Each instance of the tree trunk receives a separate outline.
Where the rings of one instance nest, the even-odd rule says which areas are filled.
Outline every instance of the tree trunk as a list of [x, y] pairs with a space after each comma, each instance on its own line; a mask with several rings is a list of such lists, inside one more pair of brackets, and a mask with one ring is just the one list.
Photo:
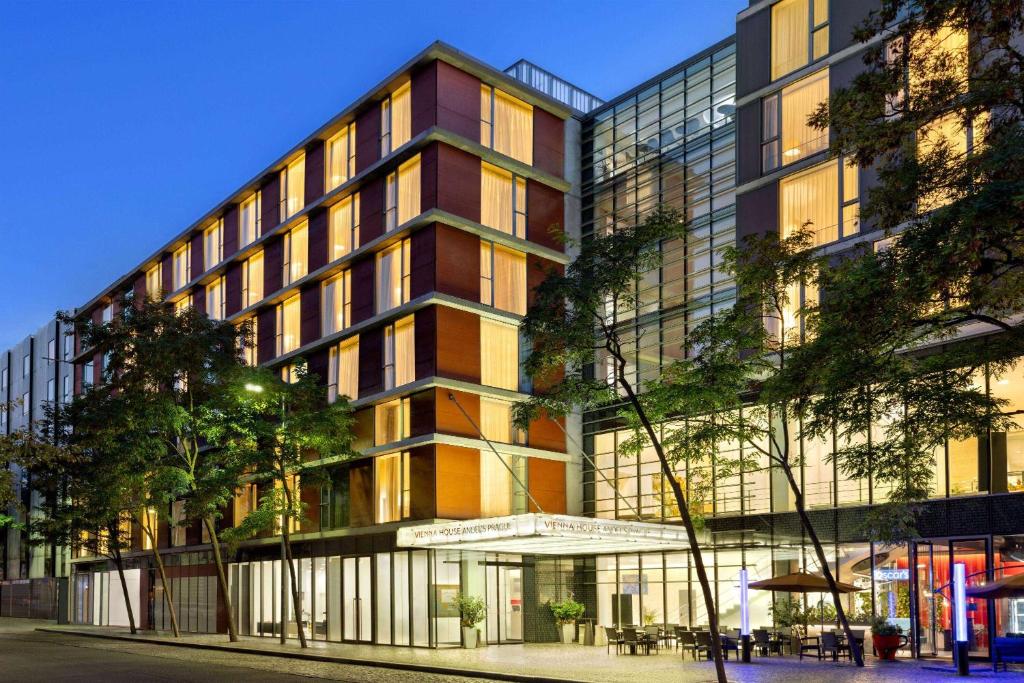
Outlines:
[[227, 615], [229, 642], [238, 642], [238, 637], [227, 578], [222, 558], [220, 544], [212, 518], [207, 517], [202, 520], [206, 526], [209, 535], [217, 569], [221, 595]]
[[[286, 558], [291, 582], [291, 594], [295, 619], [301, 648], [307, 648], [308, 646], [305, 635], [297, 586], [297, 580], [290, 542], [290, 534], [289, 530], [290, 518], [286, 517], [281, 521], [285, 522], [282, 527], [283, 542], [286, 554]], [[287, 509], [292, 511], [292, 495], [286, 481], [282, 479], [282, 484], [285, 494]]]
[[[141, 525], [143, 529], [150, 541], [153, 556], [157, 566], [164, 595], [166, 605], [170, 619], [174, 637], [180, 637], [180, 633], [173, 601], [173, 597], [170, 585], [167, 579], [164, 565], [157, 544], [157, 539], [149, 527], [148, 523]], [[143, 510], [144, 520], [148, 522], [148, 512]]]
[[115, 564], [117, 569], [122, 589], [129, 621], [130, 632], [137, 635], [137, 630], [126, 580], [124, 572], [123, 560], [120, 548], [120, 538], [116, 535], [114, 535], [113, 551]]
[[717, 611], [696, 533], [689, 511], [686, 498], [665, 455], [660, 442], [651, 423], [631, 386], [625, 380], [621, 358], [617, 358], [619, 362], [619, 379], [633, 408], [644, 427], [661, 463], [663, 474], [669, 481], [675, 497], [691, 548], [691, 553], [707, 610], [712, 649], [718, 682], [723, 683], [727, 681], [718, 622]]
[[822, 546], [806, 511], [802, 492], [797, 483], [791, 469], [785, 465], [781, 465], [795, 497], [795, 505], [802, 523], [812, 543], [819, 563], [829, 587], [837, 612], [837, 617], [844, 632], [856, 665], [860, 668], [864, 666], [863, 654], [857, 642], [853, 637], [851, 629], [843, 607], [838, 589]]

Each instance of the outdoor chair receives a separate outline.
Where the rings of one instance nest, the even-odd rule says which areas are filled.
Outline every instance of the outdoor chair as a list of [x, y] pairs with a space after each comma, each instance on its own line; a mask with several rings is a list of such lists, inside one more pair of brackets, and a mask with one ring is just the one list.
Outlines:
[[710, 631], [699, 631], [694, 633], [695, 643], [694, 651], [695, 653], [695, 660], [702, 651], [703, 653], [703, 658], [710, 658], [712, 650], [712, 641]]
[[1017, 637], [997, 637], [993, 639], [993, 670], [998, 672], [1000, 663], [1006, 672], [1008, 663], [1024, 663], [1024, 639]]
[[636, 628], [628, 627], [624, 627], [622, 636], [624, 646], [629, 648], [630, 654], [637, 654], [640, 648], [645, 649], [645, 653], [649, 655], [649, 645], [645, 637], [640, 637]]
[[610, 653], [610, 646], [614, 643], [617, 649], [617, 654], [621, 654], [624, 643], [622, 637], [616, 629], [612, 627], [604, 627], [606, 632], [607, 642], [606, 649], [606, 653]]
[[781, 640], [773, 640], [767, 629], [754, 629], [753, 636], [755, 649], [763, 656], [770, 656], [773, 652], [777, 652], [780, 656], [783, 655], [782, 644]]
[[659, 644], [660, 628], [654, 624], [650, 626], [645, 626], [643, 630], [650, 647], [652, 647], [657, 651], [659, 648]]
[[834, 662], [838, 660], [840, 655], [845, 654], [848, 659], [852, 659], [852, 656], [849, 644], [841, 643], [835, 633], [830, 633], [826, 632], [821, 634], [820, 646], [819, 650], [822, 656], [830, 654]]
[[799, 657], [801, 662], [806, 652], [809, 657], [812, 653], [819, 661], [822, 657], [820, 643], [820, 639], [816, 636], [806, 636], [800, 638]]
[[679, 633], [679, 644], [682, 650], [682, 657], [685, 658], [686, 651], [690, 651], [695, 661], [697, 657], [696, 632], [681, 630]]
[[720, 633], [721, 645], [724, 659], [728, 660], [729, 652], [733, 651], [737, 653], [737, 658], [739, 658], [739, 645], [738, 636], [732, 636]]
[[[690, 633], [688, 627], [680, 626], [675, 626], [674, 631], [674, 637], [675, 641], [674, 646], [678, 650], [683, 643], [683, 633]], [[692, 637], [690, 641], [692, 644]]]

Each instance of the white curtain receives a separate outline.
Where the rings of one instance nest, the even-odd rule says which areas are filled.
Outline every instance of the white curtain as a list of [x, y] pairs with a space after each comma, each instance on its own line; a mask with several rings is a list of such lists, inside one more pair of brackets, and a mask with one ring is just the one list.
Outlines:
[[808, 63], [809, 15], [809, 0], [783, 0], [772, 6], [771, 25], [771, 79], [775, 80], [799, 68]]
[[400, 87], [392, 94], [391, 115], [392, 150], [396, 149], [411, 139], [411, 88], [409, 82]]
[[207, 316], [214, 320], [222, 320], [224, 317], [224, 278], [222, 277], [209, 284], [206, 288], [206, 312]]
[[255, 193], [244, 201], [240, 207], [239, 246], [244, 247], [252, 242], [258, 237], [257, 230], [258, 213], [259, 209], [258, 193]]
[[[511, 498], [512, 480], [510, 472], [493, 451], [487, 449], [480, 451], [480, 465], [481, 517], [509, 516], [512, 512], [512, 502]], [[507, 464], [512, 456], [502, 455]]]
[[352, 400], [358, 399], [358, 363], [359, 341], [357, 336], [331, 348], [328, 373], [330, 378], [329, 387], [329, 401], [333, 402], [340, 396], [345, 396]]
[[492, 260], [492, 243], [487, 241], [481, 241], [480, 264], [480, 286], [481, 296], [480, 300], [482, 304], [489, 305], [493, 305], [493, 283]]
[[408, 399], [396, 399], [376, 406], [375, 415], [375, 445], [385, 445], [407, 437], [409, 425], [408, 409]]
[[830, 160], [805, 172], [783, 179], [780, 183], [780, 227], [783, 238], [788, 237], [810, 222], [808, 228], [814, 231], [816, 236], [815, 243], [819, 245], [834, 241], [838, 236], [838, 218], [839, 212], [838, 189], [838, 161]]
[[493, 92], [491, 86], [481, 84], [480, 92], [480, 104], [481, 110], [480, 117], [481, 121], [480, 138], [480, 143], [484, 146], [489, 148], [492, 147], [492, 133], [493, 127], [492, 112]]
[[377, 262], [377, 313], [389, 310], [401, 304], [403, 299], [402, 270], [403, 243], [394, 245], [378, 255]]
[[354, 193], [331, 208], [329, 218], [329, 226], [330, 260], [335, 260], [349, 253], [358, 246], [359, 208], [359, 193]]
[[285, 182], [282, 186], [283, 199], [285, 199], [283, 220], [293, 215], [304, 207], [304, 194], [305, 160], [303, 156], [288, 165], [284, 175]]
[[186, 244], [173, 254], [173, 274], [174, 278], [173, 287], [176, 290], [184, 286], [190, 279], [190, 263], [191, 259], [190, 250], [190, 244]]
[[355, 156], [350, 152], [355, 143], [354, 134], [355, 124], [351, 123], [343, 128], [340, 132], [328, 141], [327, 148], [328, 161], [327, 166], [327, 190], [329, 191], [339, 186], [350, 178], [354, 170], [351, 166]]
[[807, 121], [821, 103], [828, 100], [829, 90], [829, 78], [826, 68], [783, 89], [782, 94], [782, 163], [787, 164], [824, 149], [828, 144], [828, 132], [811, 127]]
[[526, 255], [494, 244], [493, 251], [494, 306], [499, 309], [522, 315], [526, 314]]
[[300, 337], [300, 299], [297, 294], [278, 306], [278, 356], [298, 348]]
[[288, 266], [285, 285], [296, 281], [307, 274], [308, 254], [308, 223], [304, 223], [287, 233], [285, 247]]
[[518, 330], [517, 325], [480, 318], [481, 366], [481, 384], [518, 391]]
[[220, 218], [216, 224], [205, 231], [204, 236], [204, 266], [207, 271], [219, 263], [223, 257], [223, 251], [222, 230], [223, 222]]
[[346, 271], [325, 282], [323, 286], [322, 299], [322, 334], [326, 335], [341, 331], [345, 328], [348, 315], [349, 298], [351, 285], [349, 271]]
[[529, 165], [533, 164], [533, 110], [532, 106], [495, 88], [493, 133], [495, 150]]
[[396, 322], [394, 328], [395, 386], [401, 386], [415, 380], [415, 349], [414, 316], [410, 315]]
[[401, 454], [392, 454], [390, 455], [378, 456], [375, 460], [375, 482], [377, 505], [377, 523], [397, 521], [401, 518]]
[[481, 224], [509, 234], [513, 233], [512, 174], [497, 167], [481, 161]]
[[480, 424], [483, 435], [490, 440], [503, 443], [511, 443], [511, 404], [506, 401], [481, 397], [480, 402]]
[[263, 297], [263, 252], [261, 251], [252, 256], [246, 261], [244, 273], [245, 281], [243, 284], [244, 294], [243, 306], [248, 307], [260, 301]]
[[420, 166], [420, 156], [418, 155], [399, 166], [398, 175], [398, 190], [397, 203], [398, 209], [397, 224], [400, 225], [421, 214], [421, 189]]

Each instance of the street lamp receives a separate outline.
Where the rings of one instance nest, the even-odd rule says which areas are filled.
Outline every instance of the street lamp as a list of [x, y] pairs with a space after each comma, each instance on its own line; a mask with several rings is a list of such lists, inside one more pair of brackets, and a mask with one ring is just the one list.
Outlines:
[[741, 658], [743, 662], [750, 663], [751, 654], [749, 608], [748, 583], [748, 573], [746, 568], [741, 568], [739, 572], [740, 594], [740, 625], [741, 647]]
[[261, 393], [264, 391], [264, 387], [260, 385], [251, 383], [246, 383], [244, 386], [245, 390], [254, 393]]

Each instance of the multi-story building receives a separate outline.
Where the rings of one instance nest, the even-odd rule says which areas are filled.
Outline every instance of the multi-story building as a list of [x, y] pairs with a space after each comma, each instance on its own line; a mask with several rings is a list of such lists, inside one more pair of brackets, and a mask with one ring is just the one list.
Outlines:
[[[458, 645], [461, 634], [449, 598], [458, 591], [481, 595], [489, 606], [483, 634], [489, 643], [555, 640], [556, 630], [546, 601], [574, 593], [597, 624], [706, 624], [706, 612], [668, 486], [653, 453], [624, 457], [614, 411], [595, 411], [560, 422], [540, 420], [523, 433], [511, 428], [508, 407], [533, 389], [519, 368], [524, 349], [516, 328], [544, 268], [561, 268], [572, 258], [557, 233], [582, 239], [637, 222], [659, 203], [679, 209], [692, 227], [686, 238], [660, 245], [664, 264], [639, 282], [640, 306], [616, 323], [633, 343], [629, 371], [640, 383], [680, 356], [689, 329], [734, 302], [735, 289], [717, 251], [749, 234], [790, 231], [810, 220], [817, 230], [817, 248], [837, 254], [884, 236], [859, 216], [860, 201], [876, 181], [873, 173], [828, 156], [828, 135], [806, 125], [809, 112], [864, 67], [852, 30], [877, 1], [754, 0], [737, 17], [737, 33], [606, 103], [526, 61], [500, 72], [440, 43], [429, 47], [78, 310], [95, 321], [111, 315], [122, 293], [159, 296], [222, 319], [256, 322], [256, 344], [248, 360], [285, 373], [302, 357], [333, 397], [348, 395], [356, 411], [361, 457], [332, 465], [332, 485], [301, 490], [310, 519], [294, 534], [303, 616], [314, 639], [419, 646]], [[993, 578], [1024, 560], [1024, 431], [950, 442], [936, 454], [934, 497], [923, 506], [919, 540], [900, 548], [881, 547], [862, 535], [859, 522], [868, 506], [888, 500], [884, 485], [845, 477], [827, 457], [836, 443], [793, 443], [802, 455], [800, 483], [837, 578], [863, 588], [845, 605], [856, 619], [882, 614], [911, 632], [910, 655], [949, 655], [950, 605], [940, 597], [953, 562], [965, 562], [976, 576]], [[816, 567], [783, 477], [765, 462], [740, 472], [720, 472], [714, 460], [697, 471], [678, 465], [679, 478], [711, 480], [705, 552], [722, 624], [739, 620], [738, 570], [758, 579]], [[185, 631], [225, 630], [210, 553], [200, 528], [163, 524], [158, 534]], [[232, 600], [241, 634], [276, 635], [282, 627], [277, 536], [248, 541], [229, 559]], [[75, 557], [72, 619], [90, 623], [118, 623], [125, 607], [104, 560]], [[167, 628], [163, 599], [140, 534], [127, 561], [142, 626]], [[973, 652], [985, 655], [990, 636], [1024, 629], [1024, 600], [973, 601]], [[1024, 365], [1005, 376], [980, 375], [979, 382], [1017, 411], [1024, 408]], [[99, 378], [103, 356], [76, 348], [76, 389]], [[222, 523], [232, 525], [254, 505], [258, 490], [241, 490]], [[771, 624], [771, 593], [751, 594], [751, 623]]]

